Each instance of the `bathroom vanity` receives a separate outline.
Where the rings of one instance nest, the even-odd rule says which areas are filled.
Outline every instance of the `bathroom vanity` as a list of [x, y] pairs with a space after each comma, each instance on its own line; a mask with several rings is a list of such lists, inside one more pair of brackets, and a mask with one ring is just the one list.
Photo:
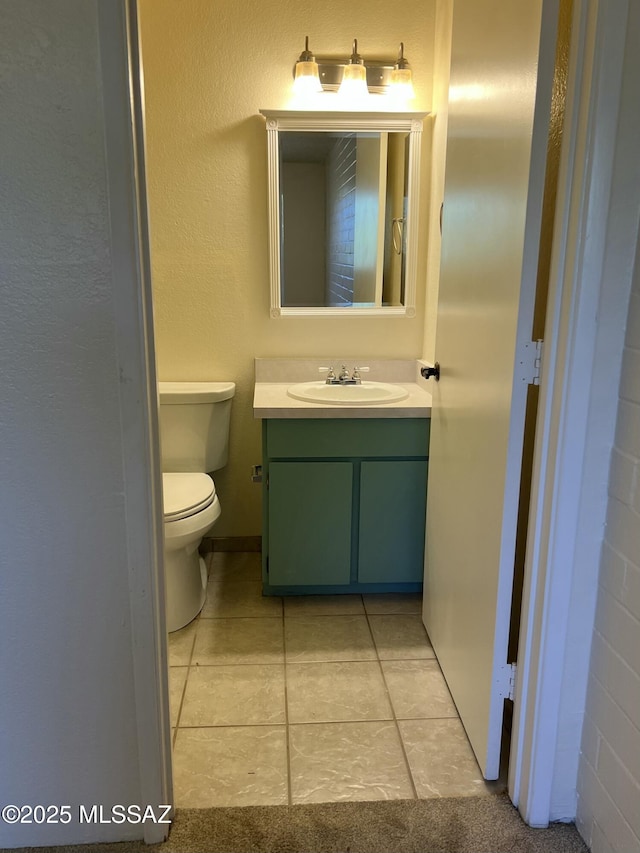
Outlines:
[[398, 383], [408, 394], [402, 401], [385, 404], [362, 405], [311, 403], [295, 399], [289, 393], [291, 382], [256, 382], [254, 415], [263, 419], [263, 587], [265, 594], [298, 594], [419, 591], [422, 587], [431, 396], [415, 382]]

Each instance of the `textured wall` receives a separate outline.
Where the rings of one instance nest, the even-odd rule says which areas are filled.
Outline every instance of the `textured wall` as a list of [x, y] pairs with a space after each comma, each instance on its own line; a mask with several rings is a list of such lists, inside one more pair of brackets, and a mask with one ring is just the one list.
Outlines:
[[[140, 0], [145, 74], [149, 188], [158, 369], [160, 379], [230, 379], [239, 383], [232, 416], [229, 466], [215, 475], [224, 511], [214, 535], [255, 535], [261, 530], [259, 487], [249, 483], [250, 465], [260, 460], [260, 428], [251, 413], [254, 356], [389, 357], [419, 357], [422, 351], [425, 260], [421, 258], [418, 283], [419, 311], [415, 319], [269, 319], [266, 135], [259, 109], [285, 107], [290, 93], [292, 67], [308, 35], [317, 54], [346, 55], [355, 36], [362, 54], [394, 55], [401, 40], [414, 70], [417, 93], [414, 109], [430, 109], [432, 78], [431, 64], [435, 0], [391, 4], [385, 0], [313, 3], [290, 0], [262, 0], [248, 8], [243, 3], [200, 0]], [[425, 168], [423, 186], [428, 187], [428, 172]], [[420, 231], [426, 234], [426, 217]]]
[[584, 725], [579, 778], [578, 825], [594, 853], [607, 853], [614, 850], [635, 853], [640, 850], [640, 422], [640, 257], [637, 256], [634, 285], [630, 301], [623, 361], [615, 445], [612, 452], [607, 523], [601, 563], [589, 683]]
[[[324, 304], [326, 284], [326, 222], [325, 217], [326, 201], [326, 171], [323, 163], [303, 163], [282, 161], [280, 177], [284, 202], [282, 208], [282, 227], [287, 236], [284, 246], [281, 271], [284, 293], [283, 303], [290, 306], [312, 306]], [[315, 205], [309, 205], [309, 195], [318, 201]]]
[[427, 223], [424, 233], [427, 244], [427, 284], [424, 311], [424, 328], [422, 358], [432, 362], [436, 361], [436, 325], [439, 279], [441, 239], [440, 213], [444, 195], [445, 169], [448, 116], [448, 105], [453, 9], [453, 0], [437, 0], [434, 40], [433, 63], [433, 94], [432, 107], [434, 115], [432, 133], [427, 139], [428, 158], [431, 164], [429, 208]]
[[0, 708], [0, 803], [71, 804], [74, 821], [68, 825], [0, 825], [0, 847], [131, 837], [131, 828], [77, 824], [77, 803], [137, 802], [139, 791], [132, 668], [119, 385], [117, 367], [96, 4], [90, 0], [2, 0], [0, 34], [0, 160], [2, 167], [0, 233], [0, 370], [3, 385], [0, 418], [0, 666], [2, 681]]

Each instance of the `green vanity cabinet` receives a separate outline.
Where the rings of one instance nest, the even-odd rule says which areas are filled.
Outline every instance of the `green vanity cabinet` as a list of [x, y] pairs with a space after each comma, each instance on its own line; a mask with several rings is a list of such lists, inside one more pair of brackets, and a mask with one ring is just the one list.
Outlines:
[[358, 580], [362, 583], [389, 583], [392, 578], [395, 583], [422, 583], [424, 554], [427, 470], [427, 460], [363, 461], [361, 465], [359, 523]]
[[284, 461], [269, 463], [269, 505], [268, 528], [269, 554], [269, 581], [272, 586], [330, 584], [348, 585], [350, 581], [351, 547], [352, 465], [348, 462], [333, 462]]
[[263, 421], [263, 587], [266, 594], [339, 593], [397, 591], [418, 591], [422, 587], [429, 435], [429, 418], [357, 419], [270, 419]]

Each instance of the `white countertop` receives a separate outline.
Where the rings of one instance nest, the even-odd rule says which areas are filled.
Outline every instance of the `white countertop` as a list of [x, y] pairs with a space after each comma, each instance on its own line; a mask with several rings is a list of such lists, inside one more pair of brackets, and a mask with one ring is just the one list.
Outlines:
[[290, 382], [259, 382], [255, 384], [253, 408], [255, 418], [402, 418], [431, 418], [431, 395], [416, 382], [400, 382], [394, 383], [408, 391], [408, 397], [400, 401], [382, 404], [352, 405], [317, 403], [295, 399], [287, 394], [287, 389], [294, 383]]

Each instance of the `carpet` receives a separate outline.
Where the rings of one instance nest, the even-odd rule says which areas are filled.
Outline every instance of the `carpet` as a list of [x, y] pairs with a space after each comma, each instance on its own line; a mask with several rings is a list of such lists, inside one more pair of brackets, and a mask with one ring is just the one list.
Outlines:
[[58, 847], [20, 848], [25, 853], [41, 853], [48, 850], [58, 853], [207, 853], [589, 853], [573, 824], [554, 824], [546, 829], [533, 829], [525, 825], [505, 794], [493, 796], [374, 802], [200, 809], [178, 809], [169, 838], [165, 843], [150, 848], [141, 843], [102, 844]]

